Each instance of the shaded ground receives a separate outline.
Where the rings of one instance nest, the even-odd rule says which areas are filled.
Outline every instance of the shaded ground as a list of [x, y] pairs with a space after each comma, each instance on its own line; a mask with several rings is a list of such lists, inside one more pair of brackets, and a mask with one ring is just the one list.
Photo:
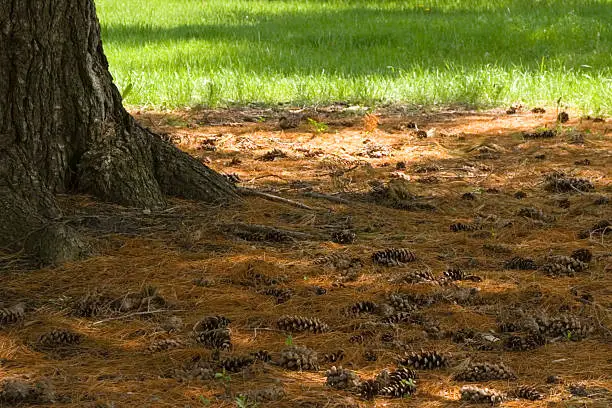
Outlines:
[[[467, 360], [507, 364], [518, 379], [475, 383], [510, 393], [518, 385], [534, 385], [545, 395], [542, 401], [509, 400], [503, 406], [610, 406], [610, 320], [612, 255], [608, 230], [596, 231], [581, 239], [580, 234], [602, 220], [611, 220], [611, 153], [610, 122], [573, 118], [558, 127], [555, 113], [453, 112], [425, 114], [389, 109], [374, 116], [341, 105], [317, 110], [286, 112], [255, 109], [174, 113], [133, 112], [140, 121], [162, 133], [219, 171], [239, 177], [241, 186], [278, 195], [309, 206], [311, 210], [252, 196], [232, 208], [223, 209], [177, 200], [167, 211], [139, 211], [94, 202], [86, 197], [63, 197], [67, 222], [91, 236], [98, 253], [85, 261], [34, 271], [19, 258], [1, 258], [0, 308], [26, 302], [26, 320], [0, 330], [0, 378], [46, 379], [55, 387], [57, 406], [125, 407], [130, 406], [236, 406], [237, 393], [271, 386], [284, 388], [285, 395], [280, 401], [260, 402], [258, 406], [315, 407], [387, 406], [459, 407], [461, 381], [452, 378]], [[451, 354], [453, 364], [441, 370], [419, 370], [417, 394], [404, 400], [381, 398], [366, 403], [353, 392], [333, 390], [325, 386], [325, 370], [335, 364], [355, 370], [363, 379], [371, 378], [385, 368], [394, 369], [399, 355], [423, 349]], [[217, 379], [187, 379], [173, 370], [213, 358], [213, 352], [192, 341], [191, 329], [200, 318], [219, 314], [230, 319], [232, 351], [221, 352], [221, 359], [267, 349], [272, 355], [273, 363], [258, 362], [227, 377], [219, 367]], [[583, 339], [573, 329], [561, 336], [546, 336], [547, 344], [528, 351], [510, 351], [502, 344], [514, 333], [501, 333], [499, 323], [545, 316], [572, 316], [593, 330]], [[587, 248], [594, 254], [587, 269], [570, 276], [549, 277], [544, 270], [506, 270], [503, 262], [515, 256], [530, 257], [541, 267], [547, 255], [569, 255], [578, 248]], [[375, 313], [346, 313], [358, 301], [386, 304], [393, 293], [411, 294], [418, 318], [400, 324], [382, 324], [386, 316]], [[273, 364], [288, 343], [318, 351], [320, 371], [291, 372]], [[320, 318], [331, 327], [325, 334], [286, 333], [275, 326], [278, 318], [285, 314]], [[555, 171], [593, 182], [593, 191], [547, 192], [545, 177]], [[375, 264], [370, 257], [375, 250], [405, 247], [413, 251], [418, 260], [390, 268]], [[83, 335], [78, 346], [41, 348], [37, 337], [58, 327]], [[79, 300], [96, 289], [113, 295], [94, 317], [77, 317]], [[442, 273], [452, 266], [482, 280], [440, 284]], [[349, 269], [315, 261], [332, 253], [361, 259]], [[405, 278], [413, 271], [429, 271], [439, 282], [408, 283]], [[532, 132], [544, 126], [558, 131], [551, 139], [525, 139], [523, 131]], [[159, 352], [150, 346], [162, 338], [181, 341], [175, 349]], [[288, 231], [263, 234], [246, 229], [245, 224], [267, 225]], [[353, 244], [335, 243], [343, 230], [356, 234]], [[324, 355], [343, 350], [342, 362], [326, 362]], [[477, 225], [476, 230], [452, 232], [451, 224]], [[148, 285], [157, 288], [158, 297], [138, 294]], [[546, 384], [550, 375], [561, 376], [563, 383]], [[127, 298], [147, 301], [134, 306], [124, 304]], [[492, 334], [499, 342], [483, 340], [481, 333]], [[278, 127], [284, 115], [288, 126]], [[177, 315], [183, 324], [168, 319]]]

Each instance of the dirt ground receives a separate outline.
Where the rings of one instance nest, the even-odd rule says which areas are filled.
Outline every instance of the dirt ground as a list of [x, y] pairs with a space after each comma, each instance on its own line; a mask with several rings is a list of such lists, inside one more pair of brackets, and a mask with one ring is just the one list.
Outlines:
[[[460, 387], [474, 384], [507, 393], [506, 407], [606, 407], [612, 404], [612, 354], [609, 310], [612, 304], [612, 234], [602, 221], [612, 221], [612, 121], [578, 117], [570, 112], [568, 121], [560, 125], [554, 108], [542, 114], [520, 109], [512, 115], [503, 111], [421, 113], [392, 107], [370, 114], [356, 107], [338, 106], [294, 111], [252, 108], [226, 111], [132, 112], [138, 120], [246, 188], [291, 200], [283, 202], [251, 194], [227, 208], [174, 199], [165, 210], [136, 210], [97, 202], [85, 196], [62, 196], [67, 223], [89, 236], [96, 253], [86, 260], [38, 270], [14, 255], [0, 258], [0, 308], [8, 309], [23, 301], [26, 318], [0, 328], [0, 378], [49, 383], [55, 391], [54, 403], [45, 402], [44, 390], [32, 397], [43, 405], [74, 407], [213, 407], [252, 406], [255, 391], [265, 389], [255, 406], [286, 407], [457, 407], [470, 405], [461, 399]], [[416, 394], [402, 398], [377, 397], [368, 402], [356, 390], [337, 390], [326, 385], [326, 370], [335, 365], [355, 371], [365, 382], [385, 369], [395, 370], [403, 353], [435, 351], [447, 357], [448, 365], [436, 370], [417, 370]], [[231, 348], [217, 353], [194, 340], [194, 325], [202, 318], [217, 315], [229, 318]], [[466, 382], [454, 377], [470, 363], [504, 363], [517, 378]], [[319, 370], [289, 370], [278, 364], [283, 349], [300, 345], [317, 351]], [[593, 258], [569, 275], [550, 270], [551, 256], [568, 256], [578, 249], [588, 248]], [[536, 321], [546, 342], [520, 352], [509, 347], [511, 336], [529, 336], [524, 321]], [[328, 329], [321, 333], [287, 331], [276, 323], [284, 314], [321, 319], [309, 327]], [[392, 267], [374, 261], [373, 252], [391, 248], [408, 248], [416, 258]], [[512, 393], [521, 385], [534, 385], [544, 398], [537, 401], [520, 400]], [[45, 342], [45, 333], [59, 328], [78, 335], [79, 341]], [[531, 258], [538, 269], [508, 269], [507, 261], [514, 257]], [[244, 368], [229, 356], [245, 356], [261, 350], [269, 351], [272, 361], [245, 359]], [[407, 315], [398, 315], [393, 294], [408, 298]], [[567, 317], [562, 332], [551, 333], [544, 322]], [[590, 180], [571, 184], [550, 184], [556, 178]], [[85, 308], [97, 292], [102, 300], [94, 311]], [[465, 275], [463, 281], [449, 279], [458, 269]], [[196, 367], [202, 368], [204, 379], [193, 378]], [[239, 398], [251, 391], [251, 399]]]

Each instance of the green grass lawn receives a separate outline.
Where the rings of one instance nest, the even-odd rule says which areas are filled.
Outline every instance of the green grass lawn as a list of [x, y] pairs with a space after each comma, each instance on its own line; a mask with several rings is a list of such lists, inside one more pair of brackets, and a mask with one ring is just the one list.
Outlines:
[[104, 45], [116, 83], [125, 93], [127, 105], [171, 108], [197, 105], [212, 106], [255, 103], [325, 104], [336, 101], [367, 104], [395, 102], [428, 107], [441, 106], [493, 107], [522, 102], [530, 105], [555, 105], [559, 97], [563, 103], [587, 113], [612, 113], [612, 0], [406, 0], [402, 1], [352, 0], [96, 0], [102, 26]]

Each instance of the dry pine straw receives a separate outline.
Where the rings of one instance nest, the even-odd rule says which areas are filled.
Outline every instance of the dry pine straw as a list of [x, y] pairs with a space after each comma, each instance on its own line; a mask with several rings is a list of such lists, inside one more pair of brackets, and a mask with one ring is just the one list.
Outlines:
[[[489, 306], [463, 306], [443, 303], [427, 309], [427, 315], [438, 320], [443, 330], [470, 328], [483, 331], [496, 328], [495, 314], [504, 314], [510, 304], [520, 304], [529, 312], [534, 305], [553, 313], [563, 307], [577, 310], [580, 306], [569, 289], [591, 293], [596, 303], [585, 310], [605, 327], [610, 323], [604, 308], [610, 304], [610, 238], [577, 239], [577, 233], [600, 219], [610, 218], [610, 205], [591, 206], [596, 194], [610, 194], [610, 138], [606, 124], [574, 119], [564, 125], [565, 133], [551, 140], [522, 140], [519, 132], [553, 124], [554, 115], [505, 115], [498, 112], [401, 116], [389, 111], [364, 123], [358, 118], [319, 113], [316, 119], [331, 124], [328, 132], [314, 135], [305, 122], [297, 129], [280, 131], [271, 112], [269, 121], [227, 126], [201, 126], [202, 112], [178, 114], [143, 113], [137, 117], [157, 129], [177, 135], [183, 146], [221, 172], [240, 174], [245, 187], [268, 189], [323, 210], [309, 211], [252, 197], [227, 210], [177, 200], [146, 229], [135, 227], [131, 234], [102, 231], [97, 237], [98, 254], [86, 260], [30, 272], [7, 270], [0, 277], [3, 301], [27, 300], [32, 307], [25, 325], [0, 331], [0, 377], [50, 378], [58, 393], [69, 397], [56, 406], [78, 407], [114, 402], [116, 406], [201, 406], [200, 396], [211, 400], [213, 406], [235, 406], [233, 400], [214, 397], [225, 393], [223, 380], [183, 383], [159, 375], [207, 351], [197, 346], [153, 354], [144, 351], [154, 339], [165, 338], [159, 327], [162, 317], [121, 319], [94, 325], [98, 318], [77, 318], [66, 313], [70, 300], [99, 287], [120, 294], [149, 285], [155, 286], [189, 328], [202, 316], [218, 314], [229, 317], [235, 355], [263, 349], [276, 353], [285, 347], [286, 334], [257, 328], [273, 328], [277, 318], [287, 313], [318, 317], [337, 329], [325, 334], [293, 334], [293, 344], [315, 348], [321, 355], [342, 349], [346, 352], [342, 365], [356, 370], [364, 378], [370, 378], [384, 368], [393, 368], [398, 351], [383, 345], [377, 336], [370, 344], [351, 344], [344, 310], [358, 300], [382, 301], [393, 290], [431, 291], [431, 285], [397, 285], [388, 281], [411, 269], [427, 268], [437, 275], [453, 264], [483, 278], [483, 282], [466, 282], [459, 285], [479, 287]], [[557, 342], [527, 353], [468, 351], [447, 339], [433, 340], [414, 326], [401, 326], [395, 336], [414, 349], [436, 349], [463, 358], [505, 363], [519, 375], [516, 383], [496, 381], [484, 385], [506, 391], [519, 384], [535, 384], [547, 391], [546, 399], [529, 406], [572, 406], [565, 385], [544, 385], [547, 375], [560, 375], [567, 382], [610, 388], [610, 339], [600, 333], [581, 342]], [[418, 394], [409, 400], [384, 400], [366, 403], [351, 394], [325, 388], [324, 363], [321, 372], [289, 372], [269, 365], [231, 378], [231, 393], [282, 383], [288, 396], [281, 401], [259, 406], [410, 406], [433, 407], [459, 406], [459, 382], [452, 381], [452, 369], [419, 373]], [[409, 183], [413, 193], [430, 197], [439, 212], [396, 210], [361, 201], [346, 205], [306, 197], [299, 190], [305, 184], [320, 192], [361, 194], [369, 190], [368, 181], [404, 177], [414, 181], [423, 176], [413, 166], [427, 164], [440, 165], [439, 184]], [[341, 245], [322, 240], [279, 245], [241, 241], [219, 231], [218, 225], [239, 222], [269, 225], [307, 232], [320, 232], [344, 225], [348, 217], [358, 235], [355, 245]], [[540, 258], [550, 252], [564, 254], [581, 247], [589, 247], [596, 256], [588, 272], [572, 278], [548, 278], [538, 271], [504, 271], [502, 261], [514, 255]], [[561, 209], [555, 204], [561, 196], [545, 192], [540, 184], [545, 173], [560, 169], [594, 181], [596, 193], [569, 195], [570, 209]], [[38, 335], [57, 327], [68, 328], [86, 337], [76, 353], [57, 360], [30, 347]], [[358, 280], [334, 287], [340, 273], [313, 263], [314, 258], [341, 250], [365, 260]], [[283, 276], [294, 294], [288, 302], [278, 305], [273, 298], [241, 284], [257, 272], [270, 276]], [[374, 267], [369, 259], [372, 251], [389, 247], [410, 247], [419, 260], [404, 268]], [[459, 221], [471, 222], [479, 213], [513, 221], [512, 227], [487, 227], [490, 236], [450, 232], [449, 224]], [[134, 211], [98, 204], [83, 196], [65, 202], [82, 210], [139, 217]], [[558, 217], [552, 225], [539, 225], [516, 216], [517, 210], [530, 205]], [[359, 155], [369, 143], [388, 146], [391, 154], [378, 159]], [[435, 128], [434, 136], [422, 140], [400, 125], [412, 121], [427, 130]], [[497, 160], [475, 160], [473, 150], [485, 144], [501, 154]], [[206, 112], [208, 121], [231, 122], [243, 112]], [[288, 157], [265, 163], [256, 159], [275, 147], [287, 152]], [[497, 254], [483, 248], [483, 243], [505, 245], [512, 254]], [[572, 128], [587, 135], [584, 145], [569, 144]], [[216, 139], [216, 151], [194, 149], [203, 139]], [[326, 288], [328, 293], [318, 297], [311, 289], [314, 284]], [[363, 357], [366, 350], [374, 351], [379, 359], [373, 363]], [[163, 125], [178, 118], [186, 124], [181, 128]], [[462, 193], [476, 192], [475, 201], [461, 200]], [[591, 159], [591, 166], [575, 166], [575, 160]], [[197, 278], [208, 278], [210, 286], [194, 285]], [[528, 196], [518, 201], [512, 194], [521, 189]], [[322, 150], [321, 156], [305, 157], [305, 151]], [[408, 166], [399, 173], [394, 169], [399, 160]], [[506, 406], [525, 406], [525, 401], [509, 401]], [[599, 406], [603, 403], [582, 398], [583, 403]], [[488, 187], [501, 190], [496, 194], [484, 193]], [[227, 165], [235, 157], [243, 163]]]

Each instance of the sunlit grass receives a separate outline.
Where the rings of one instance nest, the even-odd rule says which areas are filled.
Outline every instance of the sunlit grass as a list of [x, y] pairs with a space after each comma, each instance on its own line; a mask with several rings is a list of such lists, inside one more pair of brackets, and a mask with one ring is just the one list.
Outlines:
[[98, 0], [96, 4], [103, 29], [104, 46], [117, 84], [122, 91], [132, 84], [125, 102], [130, 105], [159, 107], [210, 106], [256, 103], [323, 104], [338, 101], [367, 104], [397, 102], [430, 107], [456, 105], [487, 107], [523, 102], [529, 105], [554, 105], [557, 99], [584, 112], [612, 113], [612, 0], [509, 0], [468, 1], [450, 0], [363, 1], [357, 0], [205, 0], [134, 0], [130, 1]]

